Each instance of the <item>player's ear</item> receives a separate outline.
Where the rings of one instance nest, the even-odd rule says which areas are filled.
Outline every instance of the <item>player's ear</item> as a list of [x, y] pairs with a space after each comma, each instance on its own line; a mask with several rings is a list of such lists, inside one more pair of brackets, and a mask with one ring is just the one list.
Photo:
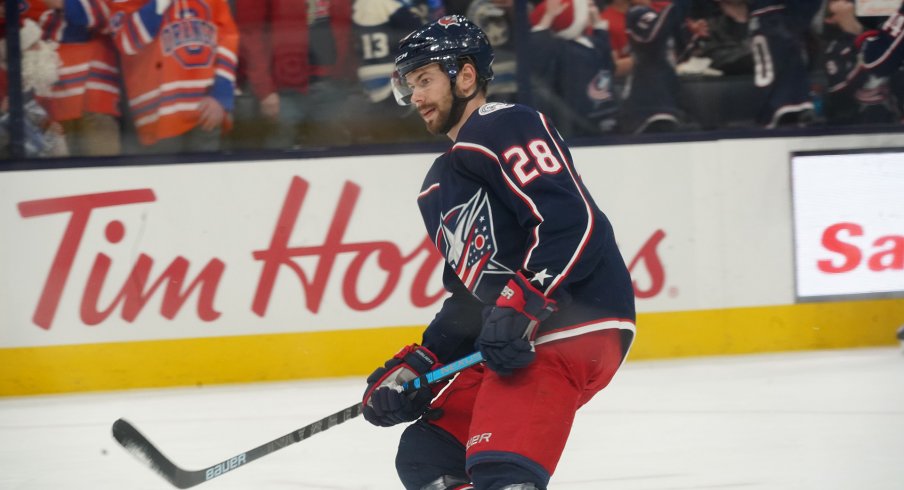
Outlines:
[[474, 89], [477, 84], [477, 71], [475, 65], [472, 63], [464, 63], [460, 69], [457, 78], [457, 84], [465, 94], [470, 94]]

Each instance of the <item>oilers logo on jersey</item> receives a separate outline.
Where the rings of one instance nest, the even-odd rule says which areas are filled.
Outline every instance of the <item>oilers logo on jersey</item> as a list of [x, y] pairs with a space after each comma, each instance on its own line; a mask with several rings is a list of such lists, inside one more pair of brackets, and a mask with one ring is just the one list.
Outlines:
[[160, 44], [164, 55], [171, 56], [186, 68], [210, 67], [215, 57], [217, 42], [217, 28], [211, 20], [213, 16], [209, 6], [202, 2], [188, 1], [179, 3], [181, 8], [171, 8], [167, 14], [175, 17], [162, 27], [160, 33]]
[[493, 224], [491, 207], [485, 191], [480, 190], [465, 203], [455, 207], [446, 213], [441, 214], [441, 222], [435, 240], [437, 249], [443, 251], [447, 261], [467, 288], [473, 292], [484, 274], [512, 274], [513, 272], [495, 260], [497, 247]]

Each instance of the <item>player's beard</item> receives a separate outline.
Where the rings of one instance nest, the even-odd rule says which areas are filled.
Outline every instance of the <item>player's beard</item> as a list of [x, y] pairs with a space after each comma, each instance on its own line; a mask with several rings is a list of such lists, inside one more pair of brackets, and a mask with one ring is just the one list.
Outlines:
[[434, 116], [432, 120], [424, 119], [426, 128], [430, 134], [434, 135], [445, 134], [455, 123], [449, 124], [449, 121], [452, 115], [454, 106], [454, 100], [451, 91], [433, 106]]
[[21, 64], [23, 85], [24, 91], [33, 90], [39, 96], [49, 95], [51, 87], [59, 78], [58, 70], [61, 65], [60, 57], [57, 52], [57, 43], [38, 41], [30, 48], [24, 51]]
[[477, 90], [469, 96], [465, 97], [459, 97], [450, 91], [434, 108], [437, 115], [432, 122], [425, 120], [425, 124], [428, 130], [432, 135], [447, 134], [461, 119], [463, 115], [467, 104], [478, 92]]

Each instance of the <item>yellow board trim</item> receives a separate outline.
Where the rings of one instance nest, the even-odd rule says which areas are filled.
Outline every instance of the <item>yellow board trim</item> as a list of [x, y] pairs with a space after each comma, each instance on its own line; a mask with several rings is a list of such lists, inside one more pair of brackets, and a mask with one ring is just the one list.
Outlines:
[[[281, 380], [365, 375], [404, 345], [419, 340], [422, 326], [337, 331], [40, 347], [0, 349], [0, 396], [10, 396]], [[637, 340], [631, 351], [630, 360], [802, 350], [893, 345], [895, 329], [904, 322], [904, 299], [801, 304], [763, 307], [641, 314], [638, 319]]]

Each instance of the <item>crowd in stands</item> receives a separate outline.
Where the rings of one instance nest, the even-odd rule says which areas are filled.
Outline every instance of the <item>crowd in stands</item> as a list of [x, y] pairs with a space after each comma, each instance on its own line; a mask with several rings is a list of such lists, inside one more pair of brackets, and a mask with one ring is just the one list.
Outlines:
[[[19, 0], [19, 39], [26, 156], [94, 156], [128, 154], [163, 154], [228, 150], [318, 148], [433, 140], [412, 108], [396, 105], [391, 90], [395, 50], [401, 38], [423, 24], [447, 14], [464, 14], [485, 30], [497, 52], [489, 100], [517, 102], [528, 93], [531, 104], [548, 115], [566, 137], [740, 128], [760, 128], [901, 123], [904, 100], [904, 77], [900, 67], [904, 49], [904, 16], [885, 2], [862, 2], [862, 9], [851, 0], [532, 0], [527, 6], [529, 25], [518, 26], [514, 0]], [[0, 86], [0, 147], [10, 145], [5, 28]], [[529, 87], [518, 87], [518, 79], [529, 79]]]

